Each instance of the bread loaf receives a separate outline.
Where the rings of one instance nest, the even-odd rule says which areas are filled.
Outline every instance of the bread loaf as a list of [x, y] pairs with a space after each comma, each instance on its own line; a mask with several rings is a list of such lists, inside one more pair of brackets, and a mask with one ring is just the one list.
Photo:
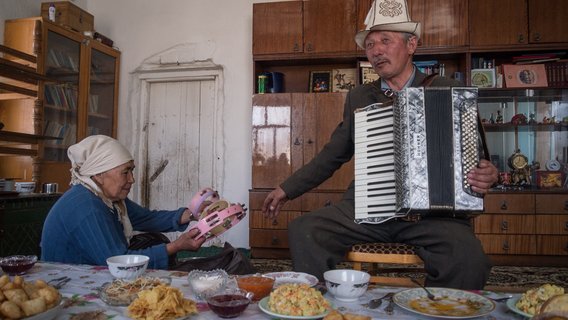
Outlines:
[[540, 313], [563, 312], [568, 312], [568, 294], [560, 294], [562, 295], [557, 295], [552, 297], [545, 302], [543, 304], [541, 308]]

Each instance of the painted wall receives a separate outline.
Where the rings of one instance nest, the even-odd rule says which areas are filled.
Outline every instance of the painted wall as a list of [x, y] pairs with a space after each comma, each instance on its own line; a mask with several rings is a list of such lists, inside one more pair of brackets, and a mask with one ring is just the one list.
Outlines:
[[[95, 16], [95, 30], [112, 39], [122, 53], [119, 101], [119, 140], [128, 146], [132, 137], [128, 133], [137, 119], [132, 119], [128, 101], [129, 90], [132, 90], [131, 74], [145, 59], [174, 46], [186, 43], [202, 43], [209, 42], [213, 44], [212, 62], [224, 67], [224, 125], [225, 165], [224, 190], [219, 190], [226, 199], [248, 205], [248, 191], [251, 186], [251, 145], [250, 136], [251, 126], [250, 115], [253, 87], [252, 40], [252, 2], [269, 2], [277, 0], [171, 0], [166, 1], [144, 0], [78, 0], [73, 2]], [[3, 21], [7, 19], [39, 15], [41, 0], [0, 0], [0, 19], [3, 35]], [[228, 232], [226, 238], [233, 246], [248, 248], [248, 218]]]

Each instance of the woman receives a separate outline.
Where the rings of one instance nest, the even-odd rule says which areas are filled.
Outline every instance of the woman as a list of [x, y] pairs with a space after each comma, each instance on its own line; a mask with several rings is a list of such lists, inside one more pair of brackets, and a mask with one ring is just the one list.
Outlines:
[[[197, 250], [205, 242], [205, 237], [195, 240], [199, 230], [195, 229], [181, 234], [179, 238], [169, 244], [166, 237], [163, 242], [160, 234], [153, 233], [175, 231], [183, 231], [187, 228], [192, 216], [187, 207], [172, 211], [158, 211], [148, 210], [138, 205], [127, 198], [134, 181], [133, 175], [134, 165], [133, 158], [127, 149], [114, 139], [103, 135], [94, 135], [86, 138], [80, 142], [69, 147], [68, 154], [72, 164], [71, 173], [71, 188], [56, 203], [50, 211], [44, 224], [41, 243], [42, 252], [41, 259], [45, 261], [97, 265], [105, 265], [108, 257], [125, 254], [142, 254], [150, 257], [149, 268], [160, 269], [167, 269], [171, 257], [175, 258], [177, 252], [183, 250]], [[149, 232], [149, 234], [133, 236], [134, 231]]]

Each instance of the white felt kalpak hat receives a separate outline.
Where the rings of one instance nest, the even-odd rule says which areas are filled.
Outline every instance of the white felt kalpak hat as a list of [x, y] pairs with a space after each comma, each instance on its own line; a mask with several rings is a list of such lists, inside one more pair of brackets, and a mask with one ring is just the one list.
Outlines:
[[420, 23], [411, 21], [406, 0], [375, 0], [370, 9], [365, 20], [365, 29], [358, 32], [355, 37], [355, 41], [360, 48], [365, 48], [364, 43], [369, 32], [378, 30], [383, 31], [405, 32], [413, 34], [420, 39], [421, 27]]

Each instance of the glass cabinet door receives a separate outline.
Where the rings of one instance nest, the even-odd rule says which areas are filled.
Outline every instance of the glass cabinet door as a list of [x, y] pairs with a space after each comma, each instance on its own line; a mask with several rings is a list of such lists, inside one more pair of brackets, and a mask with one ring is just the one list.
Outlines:
[[486, 90], [480, 91], [479, 104], [479, 110], [484, 126], [492, 162], [496, 165], [503, 177], [511, 180], [504, 183], [515, 189], [538, 189], [542, 187], [539, 183], [539, 175], [544, 171], [557, 171], [562, 180], [559, 188], [568, 188], [565, 183], [568, 158], [568, 89], [551, 89], [529, 90]]
[[46, 142], [44, 146], [44, 160], [60, 162], [68, 161], [66, 149], [77, 141], [77, 127], [79, 103], [79, 73], [81, 62], [81, 42], [67, 37], [48, 29], [47, 39], [46, 60], [45, 72], [47, 77], [56, 81], [46, 84], [44, 92], [44, 106], [43, 129], [46, 136], [58, 137], [60, 139]]
[[89, 94], [87, 104], [87, 136], [101, 134], [113, 136], [115, 106], [117, 75], [116, 76], [117, 57], [94, 48], [91, 51]]

